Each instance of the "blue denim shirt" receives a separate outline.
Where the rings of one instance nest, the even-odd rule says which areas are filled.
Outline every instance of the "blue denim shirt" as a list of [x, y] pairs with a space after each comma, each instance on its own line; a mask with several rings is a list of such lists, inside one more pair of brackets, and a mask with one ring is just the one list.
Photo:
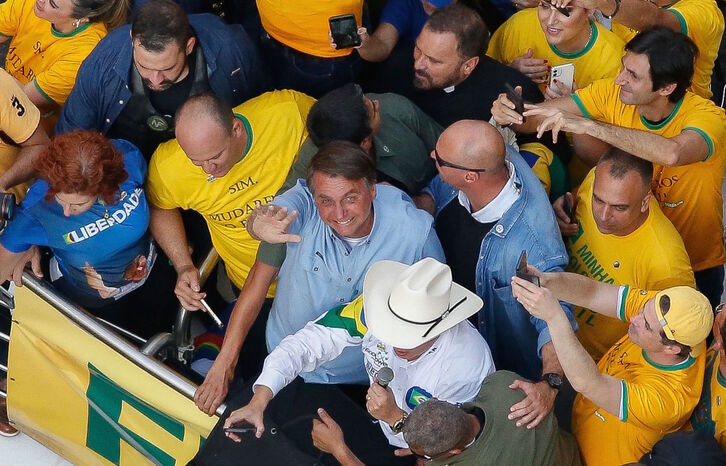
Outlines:
[[[78, 129], [89, 129], [106, 134], [132, 96], [128, 84], [132, 62], [132, 45], [129, 24], [116, 29], [106, 36], [86, 59], [80, 68], [74, 87], [65, 104], [55, 130], [59, 134]], [[255, 47], [240, 25], [226, 25], [219, 17], [209, 14], [189, 15], [190, 22], [207, 63], [207, 73], [210, 86], [217, 96], [231, 105], [235, 106], [265, 91], [268, 87], [263, 65]]]
[[[543, 271], [562, 271], [568, 262], [568, 257], [548, 198], [541, 184], [526, 162], [516, 150], [507, 146], [507, 159], [513, 164], [521, 186], [520, 196], [483, 239], [476, 268], [476, 293], [484, 300], [484, 307], [479, 313], [478, 329], [490, 345], [496, 368], [510, 370], [535, 381], [540, 377], [542, 368], [541, 357], [541, 347], [551, 340], [548, 327], [545, 322], [530, 315], [513, 297], [511, 287], [511, 278], [515, 273], [521, 251], [526, 248], [528, 263]], [[437, 175], [426, 189], [435, 202], [437, 216], [449, 202], [458, 202], [458, 190], [447, 184]], [[562, 306], [573, 328], [578, 329], [570, 305], [563, 302]]]
[[[391, 186], [377, 185], [377, 196], [373, 202], [374, 224], [367, 240], [350, 250], [332, 228], [323, 222], [314, 203], [313, 197], [302, 179], [295, 186], [274, 200], [272, 204], [298, 211], [299, 215], [291, 224], [289, 231], [302, 237], [301, 243], [288, 243], [286, 259], [279, 272], [277, 288], [266, 330], [267, 350], [275, 348], [283, 338], [296, 332], [331, 308], [348, 303], [361, 294], [365, 273], [372, 264], [381, 260], [393, 260], [411, 264], [425, 257], [432, 257], [444, 263], [444, 253], [433, 226], [433, 218], [425, 211], [417, 209], [406, 194]], [[338, 358], [323, 365], [313, 372], [300, 374], [308, 383], [369, 383], [363, 363], [363, 356], [359, 346], [345, 349]]]

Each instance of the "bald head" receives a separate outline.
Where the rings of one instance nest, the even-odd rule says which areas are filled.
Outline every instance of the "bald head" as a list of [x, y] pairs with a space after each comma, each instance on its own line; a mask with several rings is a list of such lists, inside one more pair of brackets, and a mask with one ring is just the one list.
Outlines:
[[466, 167], [485, 169], [488, 174], [496, 173], [505, 168], [504, 160], [506, 152], [504, 142], [502, 137], [496, 128], [487, 122], [474, 120], [461, 120], [448, 127], [441, 135], [437, 144], [437, 149], [441, 157], [449, 162]]
[[232, 109], [230, 105], [220, 99], [215, 95], [211, 93], [206, 93], [190, 97], [178, 110], [176, 116], [176, 134], [178, 139], [180, 133], [185, 133], [189, 131], [210, 129], [210, 125], [224, 131], [225, 135], [229, 136], [232, 131], [232, 126], [234, 118]]

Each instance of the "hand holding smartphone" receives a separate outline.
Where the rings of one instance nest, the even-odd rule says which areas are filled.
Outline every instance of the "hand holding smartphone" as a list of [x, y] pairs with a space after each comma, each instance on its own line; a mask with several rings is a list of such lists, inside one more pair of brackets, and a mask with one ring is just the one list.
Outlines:
[[565, 193], [563, 197], [563, 210], [570, 220], [571, 225], [572, 224], [576, 223], [575, 214], [576, 210], [575, 209], [574, 196], [570, 193]]
[[341, 49], [355, 47], [361, 45], [361, 40], [358, 31], [358, 27], [356, 19], [353, 14], [346, 14], [328, 18], [332, 37], [337, 49]]
[[527, 273], [527, 261], [526, 250], [523, 250], [520, 255], [515, 275], [520, 278], [534, 284], [539, 287], [540, 283], [539, 277], [533, 274]]
[[[509, 83], [505, 83], [505, 89], [507, 97], [515, 106], [514, 110], [519, 114], [523, 116], [524, 108], [524, 99]], [[522, 122], [524, 122], [526, 119], [524, 116]]]
[[549, 87], [553, 90], [559, 90], [559, 88], [554, 81], [556, 81], [566, 87], [571, 94], [573, 88], [575, 67], [573, 63], [567, 63], [565, 64], [553, 66], [550, 73], [550, 78]]

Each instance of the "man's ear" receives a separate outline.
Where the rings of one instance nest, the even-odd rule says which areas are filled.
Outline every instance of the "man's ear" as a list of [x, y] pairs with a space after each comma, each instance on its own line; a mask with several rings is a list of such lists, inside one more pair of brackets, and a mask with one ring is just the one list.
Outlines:
[[467, 183], [473, 183], [477, 181], [478, 181], [480, 175], [478, 172], [468, 171], [467, 171], [464, 178]]
[[361, 141], [360, 146], [365, 152], [370, 154], [371, 150], [373, 146], [373, 139], [372, 135], [368, 135], [370, 136], [367, 136]]
[[649, 190], [642, 200], [641, 209], [640, 209], [642, 213], [643, 213], [647, 212], [649, 208], [649, 204], [653, 195], [651, 190]]
[[668, 96], [673, 93], [676, 89], [677, 85], [676, 83], [673, 83], [666, 85], [657, 90], [657, 94], [664, 96]]
[[472, 57], [464, 62], [461, 67], [461, 72], [465, 79], [472, 73], [478, 64], [480, 58], [477, 56]]
[[187, 40], [185, 47], [185, 55], [189, 56], [192, 52], [194, 48], [196, 41], [196, 37], [192, 37]]

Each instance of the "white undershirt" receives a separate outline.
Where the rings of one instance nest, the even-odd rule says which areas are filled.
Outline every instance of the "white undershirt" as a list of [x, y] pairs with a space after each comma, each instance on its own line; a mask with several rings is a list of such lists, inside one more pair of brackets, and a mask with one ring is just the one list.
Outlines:
[[506, 211], [514, 204], [521, 194], [521, 184], [517, 178], [514, 166], [511, 162], [505, 160], [509, 173], [509, 178], [505, 185], [497, 196], [486, 205], [476, 212], [471, 212], [471, 204], [464, 192], [460, 190], [458, 194], [459, 203], [469, 211], [477, 222], [482, 223], [493, 223], [501, 219]]

